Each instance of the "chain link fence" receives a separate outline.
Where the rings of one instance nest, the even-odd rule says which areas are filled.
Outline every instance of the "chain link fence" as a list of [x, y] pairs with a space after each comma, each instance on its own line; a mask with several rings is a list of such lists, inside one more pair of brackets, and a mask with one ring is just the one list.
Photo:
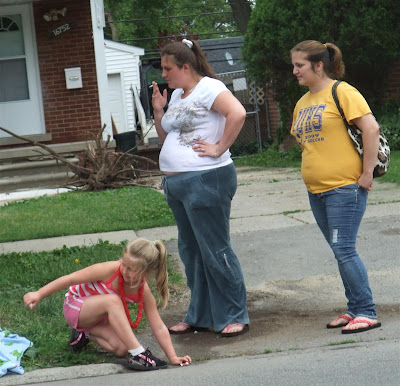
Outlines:
[[256, 153], [262, 151], [262, 144], [260, 130], [259, 108], [258, 105], [264, 103], [264, 92], [262, 88], [257, 88], [253, 82], [249, 82], [244, 71], [220, 74], [216, 75], [230, 90], [237, 99], [242, 103], [246, 110], [246, 119], [243, 127], [238, 137], [230, 149], [233, 158], [235, 158]]

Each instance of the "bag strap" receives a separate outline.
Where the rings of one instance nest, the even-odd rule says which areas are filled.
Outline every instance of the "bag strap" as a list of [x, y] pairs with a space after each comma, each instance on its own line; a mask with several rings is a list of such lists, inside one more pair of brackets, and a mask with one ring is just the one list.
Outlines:
[[332, 96], [334, 100], [338, 110], [345, 124], [346, 128], [347, 128], [350, 126], [346, 119], [343, 111], [340, 105], [337, 93], [337, 89], [338, 85], [342, 82], [341, 80], [337, 80], [332, 87]]

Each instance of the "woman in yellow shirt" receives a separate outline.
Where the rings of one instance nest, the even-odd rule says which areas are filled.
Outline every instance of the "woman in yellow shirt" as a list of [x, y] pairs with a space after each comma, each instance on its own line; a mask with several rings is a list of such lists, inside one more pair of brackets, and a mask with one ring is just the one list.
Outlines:
[[291, 51], [293, 73], [297, 78], [300, 85], [307, 86], [309, 90], [296, 104], [291, 132], [302, 148], [302, 176], [307, 188], [311, 207], [317, 223], [336, 258], [348, 301], [347, 310], [333, 321], [327, 324], [327, 328], [343, 327], [341, 332], [345, 334], [361, 332], [381, 326], [377, 319], [377, 315], [369, 284], [367, 271], [356, 250], [357, 233], [366, 207], [368, 192], [372, 189], [373, 171], [378, 150], [379, 127], [365, 99], [355, 88], [343, 81], [337, 89], [338, 97], [345, 115], [350, 124], [355, 124], [362, 132], [364, 156], [361, 160], [352, 143], [332, 96], [332, 87], [336, 79], [344, 76], [344, 66], [340, 49], [332, 43], [323, 44], [317, 41], [309, 40], [297, 44]]

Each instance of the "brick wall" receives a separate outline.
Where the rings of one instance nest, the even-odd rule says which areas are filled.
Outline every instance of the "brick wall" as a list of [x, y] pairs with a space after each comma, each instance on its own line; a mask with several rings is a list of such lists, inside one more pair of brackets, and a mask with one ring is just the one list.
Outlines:
[[[90, 0], [59, 1], [49, 0], [34, 3], [34, 12], [38, 54], [45, 120], [46, 132], [52, 134], [52, 143], [57, 143], [81, 141], [93, 138], [92, 132], [101, 126], [100, 112], [92, 31]], [[64, 68], [81, 67], [83, 88], [77, 89], [66, 89]], [[60, 9], [64, 6], [68, 7], [66, 17], [59, 16], [57, 21], [46, 22], [43, 18], [43, 14], [54, 8]], [[49, 40], [49, 31], [66, 23], [73, 22], [73, 28]]]
[[[279, 103], [274, 99], [274, 95], [272, 89], [267, 89], [267, 99], [269, 111], [270, 130], [272, 138], [276, 139], [277, 132], [277, 128], [279, 124], [280, 120]], [[280, 150], [289, 150], [291, 146], [293, 146], [296, 142], [294, 137], [290, 134], [291, 122], [290, 120], [287, 129], [287, 135], [280, 146]]]
[[269, 115], [270, 129], [271, 134], [272, 138], [276, 138], [276, 132], [278, 124], [280, 119], [279, 106], [278, 102], [274, 99], [274, 95], [270, 89], [267, 89], [267, 99]]
[[394, 98], [399, 98], [400, 96], [400, 60], [395, 63], [390, 72], [388, 78], [388, 90], [387, 90], [389, 95]]

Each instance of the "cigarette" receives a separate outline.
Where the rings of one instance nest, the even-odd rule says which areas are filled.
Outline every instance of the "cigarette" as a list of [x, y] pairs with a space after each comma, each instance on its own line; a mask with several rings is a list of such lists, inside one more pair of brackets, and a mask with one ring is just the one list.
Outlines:
[[153, 87], [152, 83], [149, 87], [149, 88], [153, 88]]

